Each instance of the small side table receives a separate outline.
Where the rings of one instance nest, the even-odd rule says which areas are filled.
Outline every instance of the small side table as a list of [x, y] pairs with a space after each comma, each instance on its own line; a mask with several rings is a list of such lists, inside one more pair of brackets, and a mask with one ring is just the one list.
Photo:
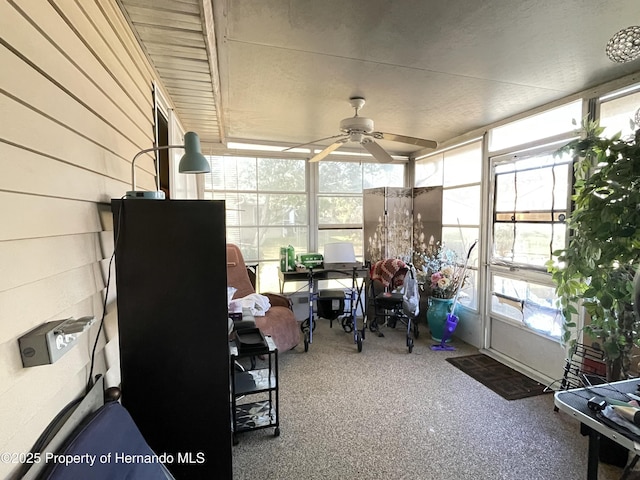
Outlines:
[[[237, 434], [246, 431], [274, 427], [274, 436], [280, 436], [279, 417], [278, 364], [278, 349], [270, 336], [265, 336], [266, 346], [263, 351], [240, 352], [235, 341], [229, 341], [229, 348], [231, 367], [231, 389], [233, 445], [238, 445]], [[264, 354], [267, 358], [263, 361], [267, 365], [255, 368], [256, 363], [252, 360], [250, 369], [245, 371], [237, 371], [236, 360], [255, 356]]]

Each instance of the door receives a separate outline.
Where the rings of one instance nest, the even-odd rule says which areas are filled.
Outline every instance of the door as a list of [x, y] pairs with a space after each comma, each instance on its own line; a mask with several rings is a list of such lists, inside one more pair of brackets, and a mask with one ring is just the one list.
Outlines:
[[569, 206], [569, 189], [572, 165], [570, 159], [553, 157], [558, 146], [550, 146], [527, 152], [491, 158], [491, 189], [492, 195], [490, 247], [488, 251], [487, 314], [485, 318], [485, 348], [495, 356], [545, 383], [561, 378], [564, 365], [565, 350], [560, 342], [563, 318], [556, 304], [555, 287], [545, 265], [552, 257], [551, 252], [564, 246], [566, 233], [565, 219]]

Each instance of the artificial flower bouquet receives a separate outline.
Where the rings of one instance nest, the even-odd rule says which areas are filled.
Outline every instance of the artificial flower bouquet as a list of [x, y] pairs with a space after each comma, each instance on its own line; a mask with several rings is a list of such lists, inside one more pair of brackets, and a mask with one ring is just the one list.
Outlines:
[[429, 296], [437, 298], [448, 299], [454, 298], [458, 289], [465, 285], [466, 275], [463, 275], [464, 270], [458, 261], [458, 256], [455, 251], [445, 247], [443, 244], [437, 243], [428, 247], [426, 252], [421, 255], [422, 264], [420, 270], [417, 274], [418, 280]]

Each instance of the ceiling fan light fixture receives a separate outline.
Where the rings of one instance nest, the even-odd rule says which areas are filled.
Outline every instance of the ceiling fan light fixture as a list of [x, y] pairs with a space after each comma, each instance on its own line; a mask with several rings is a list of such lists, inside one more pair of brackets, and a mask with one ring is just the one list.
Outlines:
[[613, 61], [619, 63], [625, 63], [637, 59], [640, 55], [640, 26], [631, 26], [617, 32], [608, 42], [606, 46], [606, 55]]
[[345, 143], [350, 142], [358, 143], [373, 156], [375, 160], [381, 163], [389, 163], [393, 161], [392, 156], [381, 147], [374, 139], [399, 142], [427, 148], [436, 148], [437, 144], [435, 141], [406, 136], [374, 131], [374, 123], [372, 119], [365, 117], [360, 117], [358, 113], [365, 103], [364, 97], [352, 97], [348, 100], [355, 111], [354, 116], [341, 120], [339, 127], [343, 133], [296, 146], [310, 145], [322, 141], [335, 138], [334, 143], [325, 148], [309, 159], [310, 164], [321, 160]]
[[351, 142], [362, 143], [364, 139], [364, 136], [362, 132], [357, 132], [355, 131], [350, 133], [350, 140]]

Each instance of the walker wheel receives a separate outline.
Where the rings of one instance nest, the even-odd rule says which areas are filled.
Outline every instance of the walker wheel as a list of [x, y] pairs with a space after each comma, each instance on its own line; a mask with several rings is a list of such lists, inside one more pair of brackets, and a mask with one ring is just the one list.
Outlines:
[[349, 316], [345, 316], [344, 318], [343, 316], [341, 323], [343, 328], [345, 332], [349, 333], [353, 331], [353, 317]]
[[356, 341], [357, 345], [357, 350], [359, 353], [362, 352], [362, 343], [363, 345], [362, 339], [358, 333], [357, 335]]
[[308, 332], [305, 332], [304, 343], [304, 351], [307, 352], [308, 352], [309, 346], [309, 337]]
[[[304, 332], [308, 332], [309, 328], [310, 320], [310, 318], [308, 318], [301, 322], [301, 323], [300, 327], [303, 333]], [[313, 324], [313, 331], [315, 331], [317, 321], [314, 321]]]
[[408, 353], [412, 353], [413, 348], [414, 344], [413, 339], [411, 338], [407, 338]]

